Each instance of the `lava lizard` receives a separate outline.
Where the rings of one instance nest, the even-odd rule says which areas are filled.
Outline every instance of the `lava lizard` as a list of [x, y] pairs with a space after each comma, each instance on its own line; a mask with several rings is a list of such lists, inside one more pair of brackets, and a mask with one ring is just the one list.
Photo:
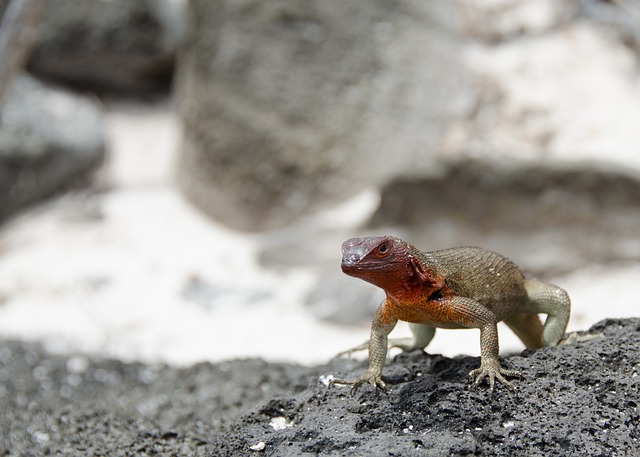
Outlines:
[[[492, 391], [496, 379], [511, 389], [516, 388], [504, 376], [521, 376], [518, 371], [502, 368], [498, 358], [499, 349], [497, 323], [503, 320], [529, 349], [557, 345], [564, 334], [570, 315], [570, 300], [566, 291], [552, 284], [524, 276], [513, 262], [500, 254], [477, 247], [460, 247], [428, 252], [423, 252], [401, 239], [389, 235], [349, 239], [342, 244], [342, 271], [348, 275], [362, 279], [383, 289], [387, 295], [377, 310], [372, 321], [370, 341], [340, 354], [369, 349], [369, 366], [364, 374], [352, 381], [334, 379], [331, 384], [352, 385], [352, 393], [364, 382], [386, 391], [386, 386], [381, 377], [388, 347], [397, 347], [406, 351], [425, 348], [433, 338], [436, 328], [480, 328], [481, 366], [471, 371], [469, 376], [477, 385], [487, 377]], [[409, 322], [413, 336], [409, 338], [387, 339], [399, 319]], [[544, 327], [536, 314], [547, 314]]]

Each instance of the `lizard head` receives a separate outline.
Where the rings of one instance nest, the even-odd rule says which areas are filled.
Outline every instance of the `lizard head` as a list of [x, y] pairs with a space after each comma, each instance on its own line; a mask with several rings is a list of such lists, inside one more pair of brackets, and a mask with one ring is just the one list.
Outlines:
[[377, 236], [373, 237], [352, 238], [342, 243], [342, 270], [345, 274], [362, 279], [386, 290], [395, 287], [410, 274], [409, 266], [410, 252], [409, 245], [398, 238], [390, 236]]

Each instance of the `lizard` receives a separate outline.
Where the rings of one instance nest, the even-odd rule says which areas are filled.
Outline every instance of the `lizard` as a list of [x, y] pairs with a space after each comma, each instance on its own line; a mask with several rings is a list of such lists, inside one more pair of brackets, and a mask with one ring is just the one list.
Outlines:
[[[367, 383], [386, 392], [386, 385], [381, 377], [388, 347], [397, 347], [405, 351], [425, 348], [433, 338], [436, 329], [478, 328], [480, 332], [481, 366], [469, 372], [469, 377], [477, 387], [486, 377], [492, 392], [496, 379], [513, 391], [516, 386], [505, 377], [521, 377], [520, 371], [502, 368], [498, 359], [499, 349], [497, 323], [503, 320], [529, 349], [558, 345], [565, 332], [570, 313], [571, 303], [567, 292], [558, 286], [524, 275], [515, 263], [500, 254], [477, 247], [460, 247], [424, 252], [399, 238], [391, 236], [374, 236], [361, 238], [351, 238], [342, 244], [342, 271], [347, 275], [361, 279], [383, 289], [386, 296], [376, 311], [372, 321], [370, 339], [361, 345], [343, 352], [339, 355], [369, 348], [369, 365], [365, 373], [351, 381], [333, 379], [330, 384], [352, 385], [351, 394], [360, 386]], [[409, 323], [413, 337], [392, 339], [387, 337], [400, 319]], [[539, 312], [548, 315], [543, 326], [538, 316]]]

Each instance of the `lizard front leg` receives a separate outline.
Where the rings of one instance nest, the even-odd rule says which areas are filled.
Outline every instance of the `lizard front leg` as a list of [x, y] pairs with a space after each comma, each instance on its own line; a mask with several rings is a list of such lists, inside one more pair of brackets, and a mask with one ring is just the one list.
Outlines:
[[479, 385], [483, 379], [488, 378], [490, 390], [493, 391], [496, 379], [510, 389], [515, 391], [515, 386], [504, 377], [507, 376], [521, 376], [519, 371], [502, 368], [499, 361], [499, 345], [497, 325], [497, 320], [494, 314], [484, 306], [474, 300], [461, 297], [454, 297], [451, 301], [454, 307], [465, 316], [466, 326], [479, 328], [481, 333], [480, 337], [481, 353], [481, 363], [480, 367], [471, 371], [468, 375], [470, 379], [474, 379], [474, 385]]
[[352, 385], [351, 394], [355, 392], [359, 386], [365, 383], [371, 384], [375, 388], [379, 388], [386, 391], [386, 385], [381, 377], [386, 357], [388, 346], [388, 336], [397, 323], [397, 319], [393, 318], [383, 302], [377, 311], [372, 322], [371, 336], [368, 344], [369, 352], [369, 365], [365, 373], [352, 381], [341, 380], [335, 379], [330, 382], [329, 387], [335, 384], [348, 385]]
[[496, 379], [510, 389], [515, 391], [515, 386], [504, 377], [507, 376], [513, 376], [520, 377], [521, 373], [516, 370], [505, 369], [501, 367], [498, 356], [499, 349], [497, 327], [496, 322], [488, 323], [480, 328], [481, 334], [481, 363], [480, 367], [471, 371], [468, 375], [470, 379], [475, 379], [474, 385], [479, 385], [484, 378], [488, 377], [490, 391], [493, 391]]
[[[402, 338], [396, 338], [388, 339], [388, 348], [398, 348], [405, 352], [426, 348], [435, 335], [435, 328], [427, 325], [410, 323], [409, 326], [412, 333], [412, 337]], [[369, 340], [368, 340], [359, 345], [344, 351], [339, 352], [336, 356], [339, 357], [346, 356], [359, 351], [369, 349]]]

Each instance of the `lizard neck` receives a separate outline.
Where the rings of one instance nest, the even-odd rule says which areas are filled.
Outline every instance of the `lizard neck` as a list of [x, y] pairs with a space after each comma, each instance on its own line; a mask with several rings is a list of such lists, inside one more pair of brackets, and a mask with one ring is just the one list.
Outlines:
[[[388, 300], [397, 303], [411, 303], [429, 300], [445, 287], [444, 276], [438, 273], [435, 264], [429, 261], [428, 255], [409, 245], [410, 247], [410, 255], [407, 259], [407, 269], [401, 273], [396, 273], [394, 281], [387, 284], [384, 288]], [[415, 264], [412, 267], [409, 257], [413, 257], [412, 262]]]

